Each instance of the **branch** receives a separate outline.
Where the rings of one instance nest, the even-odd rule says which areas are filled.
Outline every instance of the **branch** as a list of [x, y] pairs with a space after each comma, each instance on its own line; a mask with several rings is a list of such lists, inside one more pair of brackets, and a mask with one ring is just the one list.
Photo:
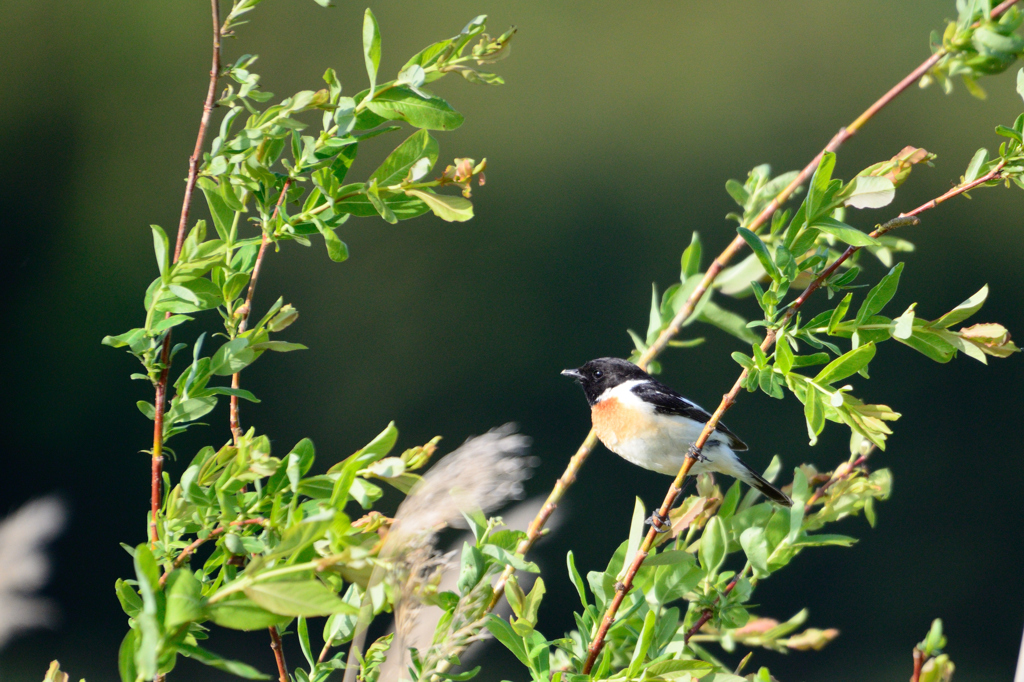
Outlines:
[[271, 648], [274, 652], [279, 674], [279, 682], [290, 682], [284, 655], [282, 641], [276, 626], [270, 626], [268, 629], [270, 634], [271, 642]]
[[[790, 184], [779, 193], [754, 219], [747, 227], [756, 233], [771, 217], [814, 172], [824, 152], [834, 152], [886, 106], [923, 76], [948, 53], [941, 47], [868, 108], [849, 125], [839, 130], [822, 151], [813, 158]], [[724, 268], [746, 244], [738, 235], [711, 264], [701, 281], [667, 327], [640, 357], [637, 363], [643, 370], [663, 351], [690, 317], [701, 299]], [[547, 522], [597, 443], [596, 433], [591, 430], [556, 483], [543, 506], [529, 526], [527, 537], [517, 547], [517, 554], [525, 555], [539, 539]], [[490, 608], [494, 608], [504, 593], [504, 585], [515, 570], [509, 565], [496, 582]], [[1006, 0], [992, 10], [991, 15], [994, 19], [1008, 10], [1018, 0]]]
[[828, 489], [835, 484], [851, 475], [857, 468], [866, 462], [871, 452], [876, 447], [872, 444], [871, 448], [867, 454], [861, 456], [851, 463], [847, 462], [842, 463], [833, 473], [832, 477], [824, 484], [817, 489], [809, 499], [805, 506], [804, 513], [805, 515], [809, 513], [814, 505]]
[[[245, 302], [241, 308], [244, 312], [244, 316], [238, 327], [239, 335], [246, 330], [249, 317], [251, 313], [252, 302], [266, 249], [270, 241], [267, 231], [267, 226], [263, 226], [261, 244], [250, 279]], [[229, 423], [236, 446], [241, 436], [241, 429], [239, 419], [239, 409], [238, 396], [232, 395], [230, 399]], [[284, 183], [270, 220], [271, 225], [275, 222], [293, 179], [289, 177]], [[240, 373], [236, 372], [232, 376], [231, 388], [240, 388]]]
[[[172, 570], [180, 568], [185, 563], [187, 559], [196, 549], [207, 541], [224, 533], [227, 529], [227, 527], [219, 527], [213, 530], [204, 538], [198, 538], [189, 545], [185, 547], [172, 564]], [[257, 518], [230, 522], [227, 526], [233, 527], [248, 525], [262, 525], [266, 523], [266, 520], [262, 518]], [[159, 582], [161, 586], [165, 585], [169, 575], [170, 570], [162, 575]]]
[[[215, 105], [216, 86], [220, 70], [220, 25], [218, 0], [211, 0], [211, 9], [213, 28], [213, 48], [209, 87], [205, 101], [194, 152], [189, 160], [189, 171], [179, 223], [173, 259], [174, 264], [179, 259], [189, 215], [192, 198], [197, 178], [199, 160], [212, 111]], [[161, 504], [161, 493], [163, 454], [163, 429], [172, 332], [168, 331], [163, 342], [161, 357], [162, 370], [155, 389], [155, 408], [151, 474], [151, 495], [150, 540], [154, 547], [158, 539], [157, 518]], [[164, 318], [171, 317], [169, 311]]]
[[[680, 493], [682, 485], [691, 468], [698, 459], [705, 444], [716, 428], [724, 413], [734, 404], [747, 376], [748, 372], [744, 369], [704, 427], [671, 485], [659, 512], [660, 517], [666, 518]], [[626, 594], [631, 589], [633, 580], [657, 538], [659, 528], [653, 523], [651, 529], [636, 554], [623, 580], [617, 584], [617, 592], [605, 615], [589, 650], [589, 654], [583, 672], [589, 674], [603, 646], [605, 637]], [[988, 173], [974, 181], [957, 186], [944, 194], [878, 227], [869, 236], [876, 238], [900, 226], [919, 223], [916, 216], [957, 195], [962, 194], [991, 180], [999, 178], [1005, 161], [1001, 162]], [[767, 353], [774, 344], [779, 330], [784, 328], [806, 301], [835, 271], [838, 267], [862, 247], [850, 246], [805, 289], [790, 305], [775, 327], [768, 330], [760, 348]]]

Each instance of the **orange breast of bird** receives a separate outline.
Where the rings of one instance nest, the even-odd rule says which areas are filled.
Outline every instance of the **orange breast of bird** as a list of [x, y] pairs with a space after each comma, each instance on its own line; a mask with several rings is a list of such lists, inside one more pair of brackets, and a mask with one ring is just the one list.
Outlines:
[[592, 407], [592, 423], [598, 438], [608, 447], [614, 451], [616, 446], [621, 442], [625, 442], [642, 435], [645, 428], [644, 420], [633, 410], [625, 406], [616, 398], [611, 397], [596, 403]]

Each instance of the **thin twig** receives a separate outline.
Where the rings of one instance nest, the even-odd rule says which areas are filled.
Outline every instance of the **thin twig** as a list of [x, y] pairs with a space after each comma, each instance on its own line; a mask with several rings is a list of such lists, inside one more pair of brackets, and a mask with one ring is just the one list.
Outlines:
[[[261, 244], [250, 279], [246, 299], [243, 305], [244, 316], [239, 325], [238, 331], [239, 335], [246, 330], [248, 319], [251, 314], [252, 302], [265, 253], [270, 240], [267, 230], [268, 226], [263, 226]], [[236, 446], [242, 435], [239, 418], [239, 405], [237, 396], [233, 394], [230, 398], [229, 423]], [[285, 200], [288, 191], [293, 179], [289, 177], [284, 183], [270, 220], [272, 225], [279, 214], [282, 204]], [[232, 376], [231, 387], [237, 390], [240, 386], [240, 373], [236, 372]]]
[[[720, 404], [707, 422], [673, 482], [659, 511], [661, 517], [666, 518], [681, 491], [682, 484], [723, 415], [735, 402], [749, 372], [745, 368], [728, 393], [724, 395]], [[654, 524], [636, 554], [623, 580], [618, 583], [618, 590], [607, 610], [597, 634], [592, 642], [583, 672], [587, 674], [592, 668], [604, 644], [604, 640], [625, 595], [631, 589], [633, 579], [642, 565], [657, 537], [659, 529]], [[760, 348], [767, 353], [774, 344], [779, 330], [785, 326], [813, 293], [849, 258], [862, 247], [850, 246], [805, 289], [790, 305], [775, 327], [768, 330]], [[1000, 162], [988, 173], [974, 181], [957, 186], [944, 194], [880, 226], [869, 235], [875, 239], [897, 227], [908, 224], [907, 218], [911, 218], [973, 188], [1000, 177], [1004, 162]]]
[[[198, 538], [182, 550], [182, 551], [174, 561], [171, 570], [180, 568], [185, 563], [187, 559], [196, 549], [207, 541], [216, 537], [226, 532], [227, 527], [221, 527], [213, 530], [204, 538]], [[262, 525], [266, 523], [266, 520], [262, 518], [256, 518], [229, 522], [228, 527], [234, 527], [248, 525]], [[170, 573], [168, 572], [162, 575], [159, 582], [162, 587], [165, 584]]]
[[276, 626], [270, 626], [268, 629], [270, 634], [271, 642], [271, 648], [275, 655], [279, 676], [279, 682], [290, 682], [284, 655], [282, 641]]
[[[781, 191], [754, 219], [747, 227], [755, 233], [774, 213], [813, 173], [825, 152], [835, 151], [886, 106], [923, 76], [947, 54], [944, 48], [940, 48], [868, 108], [849, 125], [839, 130], [822, 151], [817, 154], [788, 186]], [[698, 285], [667, 327], [636, 363], [643, 369], [661, 353], [690, 317], [701, 299], [724, 268], [747, 243], [740, 237], [736, 237], [711, 264]], [[526, 538], [517, 546], [517, 553], [525, 555], [541, 536], [546, 524], [597, 443], [596, 433], [591, 430], [554, 486], [543, 506], [529, 526]], [[505, 583], [515, 570], [509, 565], [496, 582], [490, 608], [494, 608], [503, 595]], [[996, 18], [1009, 9], [1018, 0], [1006, 0], [991, 11], [991, 17]]]
[[[804, 511], [805, 515], [809, 513], [814, 505], [828, 489], [835, 484], [851, 475], [856, 469], [867, 461], [868, 455], [866, 454], [861, 456], [852, 463], [846, 462], [842, 463], [835, 471], [828, 481], [816, 490], [805, 505]], [[874, 444], [871, 448], [874, 449]]]
[[[212, 111], [215, 105], [216, 87], [220, 69], [220, 25], [218, 0], [211, 0], [211, 9], [213, 28], [213, 47], [209, 86], [204, 106], [194, 151], [189, 160], [189, 171], [178, 228], [173, 259], [174, 264], [179, 259], [189, 215], [192, 198], [197, 178], [199, 160]], [[164, 411], [166, 400], [171, 342], [171, 332], [167, 330], [160, 355], [162, 368], [155, 390], [155, 408], [151, 473], [150, 541], [154, 547], [159, 538], [157, 518], [161, 504]], [[170, 317], [171, 313], [167, 311], [165, 318]]]
[[746, 571], [746, 567], [744, 571], [736, 575], [727, 585], [723, 592], [713, 602], [712, 607], [704, 610], [701, 615], [691, 628], [684, 634], [684, 643], [688, 643], [692, 636], [698, 632], [708, 620], [710, 620], [713, 614], [713, 607], [719, 603], [721, 599], [728, 596], [735, 587]]

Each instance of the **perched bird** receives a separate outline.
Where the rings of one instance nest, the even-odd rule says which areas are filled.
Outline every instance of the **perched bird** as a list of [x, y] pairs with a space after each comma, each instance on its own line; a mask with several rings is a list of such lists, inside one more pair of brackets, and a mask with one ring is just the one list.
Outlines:
[[[684, 462], [690, 447], [695, 443], [711, 415], [702, 408], [653, 378], [634, 364], [617, 358], [597, 358], [576, 369], [563, 370], [562, 374], [576, 379], [581, 385], [591, 409], [593, 427], [598, 437], [607, 448], [625, 459], [646, 469], [675, 476]], [[690, 475], [712, 472], [724, 473], [748, 484], [773, 502], [788, 507], [792, 506], [792, 500], [743, 462], [734, 452], [748, 450], [747, 446], [720, 421], [704, 446], [701, 458], [690, 469]]]

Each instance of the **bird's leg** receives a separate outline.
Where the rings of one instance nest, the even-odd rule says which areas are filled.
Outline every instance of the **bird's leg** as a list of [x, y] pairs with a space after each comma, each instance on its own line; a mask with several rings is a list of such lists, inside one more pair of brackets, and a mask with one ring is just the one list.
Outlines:
[[660, 514], [658, 510], [654, 510], [649, 518], [645, 520], [645, 525], [652, 525], [657, 533], [666, 533], [671, 527], [671, 522], [669, 516]]
[[697, 460], [697, 462], [704, 462], [708, 461], [706, 457], [702, 454], [701, 449], [698, 449], [695, 445], [691, 445], [687, 453], [687, 457]]

